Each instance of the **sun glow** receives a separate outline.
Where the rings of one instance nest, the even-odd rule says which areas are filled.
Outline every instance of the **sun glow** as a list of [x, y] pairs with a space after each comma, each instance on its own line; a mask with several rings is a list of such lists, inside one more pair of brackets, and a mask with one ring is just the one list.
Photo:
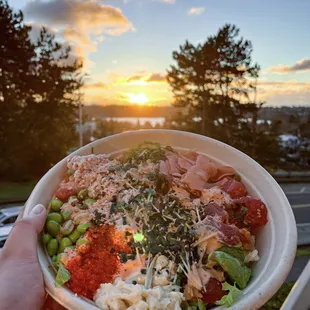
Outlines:
[[127, 95], [130, 103], [137, 103], [135, 104], [143, 105], [149, 102], [150, 101], [146, 94], [144, 93], [128, 93]]

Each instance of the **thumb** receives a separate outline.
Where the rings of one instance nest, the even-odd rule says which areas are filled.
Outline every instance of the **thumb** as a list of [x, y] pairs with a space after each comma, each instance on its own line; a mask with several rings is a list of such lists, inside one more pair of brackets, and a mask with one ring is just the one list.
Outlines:
[[37, 260], [37, 250], [36, 252], [37, 238], [38, 234], [42, 231], [45, 221], [46, 217], [46, 210], [43, 205], [39, 204], [33, 208], [28, 216], [16, 221], [11, 231], [3, 249], [2, 256], [3, 258], [8, 257], [11, 259], [31, 259]]

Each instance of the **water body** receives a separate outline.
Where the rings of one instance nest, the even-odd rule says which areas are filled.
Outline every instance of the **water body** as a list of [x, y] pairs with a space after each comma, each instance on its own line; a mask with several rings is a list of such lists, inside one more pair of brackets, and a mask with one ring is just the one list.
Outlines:
[[147, 123], [150, 123], [153, 127], [157, 125], [163, 125], [165, 121], [165, 118], [163, 117], [104, 117], [106, 118], [102, 118], [106, 121], [126, 122], [127, 122], [131, 123], [135, 125], [139, 124], [143, 126], [144, 125]]

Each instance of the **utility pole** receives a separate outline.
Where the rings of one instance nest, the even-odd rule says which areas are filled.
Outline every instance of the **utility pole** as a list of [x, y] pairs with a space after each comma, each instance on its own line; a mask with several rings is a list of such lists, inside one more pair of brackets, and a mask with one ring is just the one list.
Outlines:
[[205, 100], [203, 100], [203, 104], [202, 119], [202, 135], [205, 135], [206, 129], [206, 104]]
[[81, 95], [79, 95], [79, 139], [80, 147], [84, 146], [83, 145], [83, 131], [82, 124], [83, 126], [82, 115], [83, 115], [82, 112], [83, 106], [81, 98]]

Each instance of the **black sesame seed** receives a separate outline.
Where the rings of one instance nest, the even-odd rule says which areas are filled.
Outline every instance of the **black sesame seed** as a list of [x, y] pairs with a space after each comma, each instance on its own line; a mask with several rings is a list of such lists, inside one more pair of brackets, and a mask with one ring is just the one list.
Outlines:
[[138, 282], [134, 280], [133, 282], [132, 280], [132, 284], [136, 285], [137, 283]]
[[146, 269], [141, 269], [141, 274], [146, 274], [147, 273]]

